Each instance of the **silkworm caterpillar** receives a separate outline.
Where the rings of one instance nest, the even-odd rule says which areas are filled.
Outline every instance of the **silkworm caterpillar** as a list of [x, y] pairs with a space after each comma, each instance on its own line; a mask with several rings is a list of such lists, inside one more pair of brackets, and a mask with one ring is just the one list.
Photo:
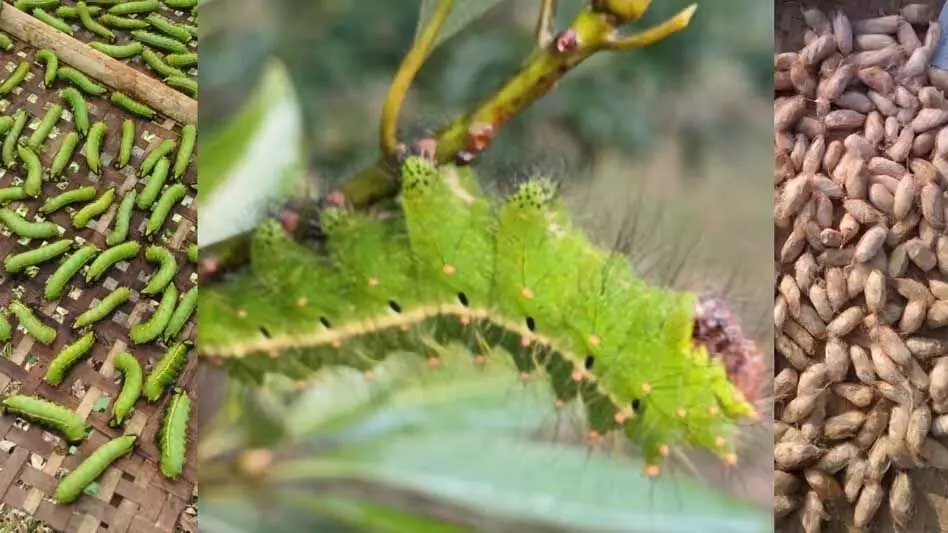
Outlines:
[[[79, 18], [79, 11], [73, 6], [60, 6], [54, 11], [55, 15], [63, 19], [75, 19]], [[94, 17], [99, 15], [103, 8], [96, 6], [88, 6], [87, 9], [90, 15]]]
[[89, 133], [89, 121], [87, 105], [81, 92], [73, 87], [67, 87], [60, 92], [61, 98], [68, 104], [73, 115], [76, 130], [83, 138]]
[[187, 46], [176, 40], [144, 30], [131, 30], [131, 34], [133, 38], [151, 47], [175, 53], [186, 53], [189, 51]]
[[84, 206], [72, 215], [72, 224], [75, 229], [84, 229], [92, 219], [106, 212], [114, 201], [115, 193], [115, 188], [111, 187], [104, 192], [98, 199]]
[[[147, 321], [134, 325], [130, 330], [129, 337], [133, 344], [143, 344], [151, 341], [159, 337], [170, 320], [174, 310], [178, 295], [177, 287], [172, 283], [165, 288], [160, 302], [154, 313]], [[146, 382], [146, 394], [150, 391]]]
[[0, 208], [0, 221], [16, 234], [21, 237], [33, 239], [44, 239], [54, 237], [60, 234], [60, 226], [52, 222], [31, 222], [22, 217], [13, 210], [6, 208]]
[[32, 15], [39, 20], [52, 27], [70, 36], [74, 35], [73, 29], [70, 24], [63, 20], [46, 11], [42, 8], [37, 8], [33, 10]]
[[17, 146], [17, 153], [27, 170], [27, 176], [24, 183], [24, 189], [30, 197], [35, 198], [39, 196], [42, 190], [43, 172], [41, 161], [36, 153], [31, 149], [25, 146]]
[[148, 376], [144, 385], [144, 396], [151, 402], [155, 402], [159, 400], [165, 389], [173, 385], [186, 364], [189, 347], [188, 343], [184, 342], [180, 342], [170, 347], [165, 353]]
[[167, 179], [170, 163], [167, 157], [161, 157], [155, 166], [146, 184], [136, 202], [138, 207], [143, 210], [151, 207], [154, 203], [163, 186]]
[[78, 362], [89, 354], [95, 343], [95, 337], [94, 332], [90, 331], [71, 344], [63, 348], [53, 359], [45, 375], [45, 381], [53, 386], [58, 386], [63, 380], [70, 369]]
[[139, 0], [122, 3], [109, 8], [108, 13], [116, 15], [125, 15], [151, 13], [159, 8], [159, 4], [158, 0]]
[[57, 6], [60, 2], [60, 0], [16, 0], [13, 6], [22, 11], [29, 12], [35, 9], [51, 9]]
[[151, 13], [145, 20], [153, 27], [160, 32], [165, 34], [185, 44], [189, 42], [192, 36], [188, 30], [162, 16], [157, 13]]
[[177, 389], [166, 410], [161, 431], [160, 442], [161, 455], [160, 462], [160, 470], [167, 479], [177, 479], [183, 471], [186, 456], [187, 442], [187, 428], [190, 411], [190, 398], [183, 390]]
[[85, 28], [91, 32], [112, 42], [115, 40], [115, 33], [95, 20], [93, 18], [86, 3], [82, 1], [76, 3], [76, 8], [80, 21]]
[[122, 304], [129, 300], [131, 295], [130, 289], [126, 287], [119, 287], [106, 296], [96, 304], [91, 307], [77, 317], [72, 326], [72, 329], [78, 329], [102, 320], [110, 314]]
[[191, 67], [198, 64], [198, 53], [189, 53], [181, 54], [173, 53], [165, 56], [165, 62], [169, 65], [175, 67]]
[[13, 300], [8, 306], [9, 310], [13, 313], [20, 325], [24, 327], [31, 336], [37, 341], [45, 345], [49, 345], [53, 343], [57, 335], [56, 329], [47, 325], [39, 319], [33, 311], [19, 300]]
[[172, 76], [165, 78], [164, 83], [169, 86], [169, 87], [183, 91], [191, 96], [196, 98], [198, 95], [198, 84], [196, 81], [184, 76]]
[[44, 87], [51, 88], [56, 78], [56, 72], [58, 68], [58, 58], [52, 50], [46, 49], [41, 49], [36, 54], [37, 61], [44, 66]]
[[126, 119], [122, 125], [121, 138], [119, 152], [115, 164], [116, 168], [121, 169], [128, 165], [131, 158], [132, 151], [134, 146], [135, 134], [135, 127], [133, 119]]
[[107, 133], [107, 125], [103, 122], [96, 122], [90, 129], [88, 137], [85, 146], [85, 155], [88, 166], [95, 174], [101, 174], [101, 161], [100, 163], [101, 147]]
[[149, 246], [146, 250], [145, 255], [146, 259], [151, 262], [157, 262], [159, 266], [158, 270], [154, 273], [142, 291], [143, 294], [152, 295], [162, 292], [173, 279], [177, 272], [177, 264], [173, 253], [166, 248], [158, 246]]
[[10, 324], [5, 315], [6, 311], [2, 308], [0, 308], [0, 341], [8, 341], [12, 336], [12, 328]]
[[13, 48], [13, 43], [9, 36], [3, 33], [0, 33], [0, 50], [7, 51]]
[[132, 213], [137, 195], [137, 192], [133, 189], [124, 195], [114, 220], [115, 224], [114, 229], [107, 235], [106, 243], [110, 246], [115, 246], [125, 241], [127, 237]]
[[115, 356], [113, 363], [115, 369], [121, 372], [123, 376], [123, 383], [122, 388], [114, 403], [110, 425], [114, 427], [121, 425], [122, 421], [130, 414], [141, 393], [143, 381], [143, 375], [141, 367], [137, 359], [129, 353], [121, 352]]
[[133, 41], [126, 44], [120, 45], [98, 42], [90, 42], [89, 46], [111, 57], [119, 59], [125, 59], [133, 57], [140, 54], [144, 48], [141, 43]]
[[186, 73], [168, 64], [155, 52], [147, 48], [141, 54], [143, 59], [148, 67], [164, 77], [177, 76], [186, 76]]
[[0, 188], [0, 206], [11, 202], [23, 200], [28, 197], [23, 187], [8, 187], [4, 188]]
[[154, 110], [147, 106], [118, 91], [115, 91], [111, 93], [110, 99], [113, 103], [134, 114], [149, 119], [154, 118], [157, 114]]
[[4, 135], [14, 126], [14, 121], [13, 117], [9, 116], [0, 116], [0, 135]]
[[5, 412], [25, 418], [59, 433], [70, 443], [77, 443], [83, 441], [87, 436], [89, 428], [83, 418], [76, 412], [62, 405], [37, 397], [21, 395], [9, 395], [1, 403]]
[[764, 360], [737, 327], [731, 340], [751, 364], [738, 370], [707, 332], [718, 328], [706, 309], [715, 302], [650, 284], [638, 276], [623, 254], [600, 248], [574, 223], [551, 181], [537, 178], [524, 181], [510, 197], [498, 202], [481, 191], [470, 166], [435, 166], [418, 155], [405, 158], [401, 175], [401, 216], [380, 221], [377, 216], [331, 207], [322, 211], [320, 223], [326, 242], [320, 249], [294, 239], [277, 219], [263, 223], [251, 238], [249, 270], [215, 284], [202, 285], [197, 350], [247, 379], [275, 372], [302, 379], [325, 364], [340, 364], [366, 371], [394, 345], [411, 347], [423, 357], [437, 357], [416, 340], [422, 331], [439, 344], [461, 340], [482, 360], [496, 354], [490, 347], [501, 346], [524, 376], [544, 375], [561, 403], [582, 402], [590, 431], [600, 436], [618, 430], [641, 449], [648, 477], [660, 475], [662, 459], [679, 445], [706, 449], [730, 465], [738, 461], [733, 447], [739, 419], [756, 417], [752, 402]]
[[0, 96], [6, 95], [13, 91], [18, 85], [24, 81], [29, 71], [29, 63], [22, 60], [6, 80], [2, 83], [0, 83]]
[[11, 167], [15, 164], [18, 144], [17, 143], [28, 121], [28, 113], [23, 109], [19, 109], [13, 115], [14, 123], [7, 133], [2, 148], [2, 155], [3, 163], [7, 168]]
[[119, 245], [111, 247], [99, 254], [90, 266], [86, 273], [85, 279], [87, 283], [97, 280], [104, 274], [107, 269], [121, 261], [125, 260], [129, 260], [137, 255], [141, 249], [141, 245], [133, 240]]
[[196, 286], [190, 289], [183, 295], [162, 335], [163, 342], [168, 343], [176, 339], [182, 329], [196, 309], [198, 300], [198, 287]]
[[63, 109], [61, 105], [53, 103], [49, 106], [46, 113], [37, 128], [29, 138], [26, 145], [36, 153], [40, 153], [42, 146], [54, 127], [61, 117]]
[[149, 236], [159, 231], [172, 210], [175, 204], [183, 199], [187, 193], [186, 187], [179, 183], [168, 187], [154, 206], [150, 215], [146, 226], [145, 235]]
[[71, 67], [66, 66], [62, 66], [57, 69], [56, 74], [58, 78], [62, 79], [88, 94], [99, 96], [107, 93], [107, 88], [93, 81], [81, 72]]
[[114, 28], [128, 30], [145, 29], [151, 26], [143, 20], [117, 16], [112, 14], [104, 14], [98, 19], [102, 24]]
[[49, 170], [49, 174], [50, 178], [58, 178], [65, 170], [69, 164], [77, 146], [80, 140], [79, 135], [76, 131], [70, 131], [65, 136], [51, 163]]
[[20, 272], [29, 267], [38, 265], [52, 260], [64, 254], [70, 250], [74, 244], [71, 239], [61, 239], [21, 253], [8, 255], [4, 262], [4, 267], [7, 272], [12, 274]]
[[170, 8], [183, 9], [191, 9], [197, 6], [198, 0], [163, 0], [164, 4]]
[[68, 205], [81, 202], [88, 202], [95, 198], [97, 192], [95, 186], [86, 186], [66, 191], [54, 197], [47, 198], [39, 209], [40, 212], [46, 214], [54, 212]]
[[77, 500], [85, 488], [103, 474], [113, 462], [128, 454], [133, 450], [137, 437], [133, 435], [126, 435], [111, 440], [98, 448], [85, 460], [81, 463], [71, 472], [61, 480], [53, 496], [55, 501], [62, 504], [71, 503]]
[[188, 259], [191, 263], [197, 263], [199, 255], [199, 249], [197, 244], [193, 244], [188, 247], [187, 251], [187, 255]]
[[69, 282], [81, 269], [86, 264], [94, 258], [100, 251], [98, 247], [93, 245], [86, 245], [77, 250], [66, 259], [47, 280], [44, 291], [44, 298], [51, 301], [60, 297], [65, 287]]
[[166, 139], [146, 155], [141, 164], [138, 171], [138, 176], [143, 177], [151, 172], [160, 159], [170, 154], [175, 149], [176, 143], [170, 139]]

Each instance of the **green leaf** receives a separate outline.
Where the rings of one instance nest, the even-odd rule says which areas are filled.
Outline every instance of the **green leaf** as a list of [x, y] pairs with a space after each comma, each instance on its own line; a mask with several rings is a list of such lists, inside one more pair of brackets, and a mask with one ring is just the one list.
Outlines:
[[[454, 7], [443, 24], [436, 40], [431, 49], [432, 51], [482, 16], [502, 0], [456, 0]], [[419, 20], [414, 39], [418, 39], [441, 0], [422, 0], [419, 15]]]

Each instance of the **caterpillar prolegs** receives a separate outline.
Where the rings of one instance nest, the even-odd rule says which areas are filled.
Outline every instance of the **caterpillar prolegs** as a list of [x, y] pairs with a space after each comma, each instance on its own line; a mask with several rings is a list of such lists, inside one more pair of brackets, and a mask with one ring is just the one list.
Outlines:
[[[296, 240], [276, 219], [263, 223], [252, 237], [250, 270], [202, 288], [198, 347], [202, 355], [227, 365], [232, 372], [255, 380], [269, 372], [302, 378], [325, 365], [344, 365], [365, 370], [396, 349], [420, 350], [427, 340], [465, 342], [478, 362], [490, 356], [492, 345], [506, 348], [524, 377], [543, 370], [561, 403], [577, 399], [583, 403], [593, 436], [619, 430], [643, 449], [647, 475], [658, 476], [662, 459], [675, 446], [694, 446], [711, 450], [728, 463], [735, 464], [734, 435], [739, 419], [757, 417], [753, 404], [764, 367], [753, 344], [745, 339], [720, 302], [654, 286], [636, 276], [626, 257], [596, 245], [572, 222], [551, 181], [540, 178], [524, 181], [513, 195], [499, 203], [481, 191], [470, 167], [436, 166], [421, 156], [408, 156], [402, 164], [401, 217], [382, 218], [331, 206], [321, 212], [319, 225], [325, 239], [319, 249]], [[437, 352], [424, 354], [436, 361]]]

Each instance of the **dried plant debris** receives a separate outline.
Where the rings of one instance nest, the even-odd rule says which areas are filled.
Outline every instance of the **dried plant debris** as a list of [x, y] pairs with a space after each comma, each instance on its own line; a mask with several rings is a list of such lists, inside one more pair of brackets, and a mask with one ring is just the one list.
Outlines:
[[948, 246], [946, 195], [948, 188], [948, 72], [929, 65], [942, 31], [925, 4], [904, 5], [898, 13], [853, 21], [843, 12], [804, 11], [807, 28], [802, 49], [775, 55], [774, 147], [775, 299], [775, 436], [774, 511], [779, 530], [821, 531], [826, 525], [839, 530], [870, 530], [885, 516], [896, 530], [912, 531], [918, 493], [911, 474], [919, 469], [948, 470]]

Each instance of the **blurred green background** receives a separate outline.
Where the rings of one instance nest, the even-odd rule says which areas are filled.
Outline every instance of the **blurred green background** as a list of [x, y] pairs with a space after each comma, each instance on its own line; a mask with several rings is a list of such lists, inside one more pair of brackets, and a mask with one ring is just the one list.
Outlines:
[[[455, 375], [449, 386], [421, 379], [395, 356], [387, 395], [369, 395], [359, 375], [327, 374], [306, 389], [278, 381], [263, 389], [202, 387], [201, 419], [216, 424], [203, 434], [201, 531], [634, 531], [748, 531], [769, 530], [769, 513], [753, 510], [770, 506], [770, 429], [749, 428], [740, 468], [729, 472], [700, 455], [652, 488], [640, 478], [635, 460], [589, 453], [560, 430], [551, 438], [548, 392], [518, 389], [507, 376]], [[635, 52], [600, 54], [568, 74], [555, 90], [509, 124], [477, 163], [482, 178], [499, 187], [523, 174], [544, 172], [563, 182], [579, 221], [605, 241], [635, 223], [636, 262], [645, 275], [693, 290], [725, 293], [767, 354], [772, 284], [770, 162], [772, 38], [772, 5], [752, 0], [704, 1], [688, 29], [655, 46]], [[201, 142], [218, 134], [248, 102], [272, 56], [284, 61], [303, 116], [307, 178], [325, 191], [378, 158], [378, 118], [387, 86], [416, 33], [420, 0], [212, 0], [201, 3]], [[532, 49], [538, 0], [457, 0], [457, 8], [491, 4], [487, 11], [439, 47], [421, 70], [402, 113], [401, 139], [432, 131], [482, 99], [516, 70]], [[679, 0], [656, 0], [637, 27], [657, 23], [689, 4]], [[560, 0], [559, 28], [564, 27], [583, 5], [579, 0]], [[238, 475], [249, 457], [266, 466], [266, 480]], [[209, 369], [208, 384], [221, 382]], [[692, 466], [702, 477], [690, 482]], [[270, 450], [245, 456], [247, 449]]]

